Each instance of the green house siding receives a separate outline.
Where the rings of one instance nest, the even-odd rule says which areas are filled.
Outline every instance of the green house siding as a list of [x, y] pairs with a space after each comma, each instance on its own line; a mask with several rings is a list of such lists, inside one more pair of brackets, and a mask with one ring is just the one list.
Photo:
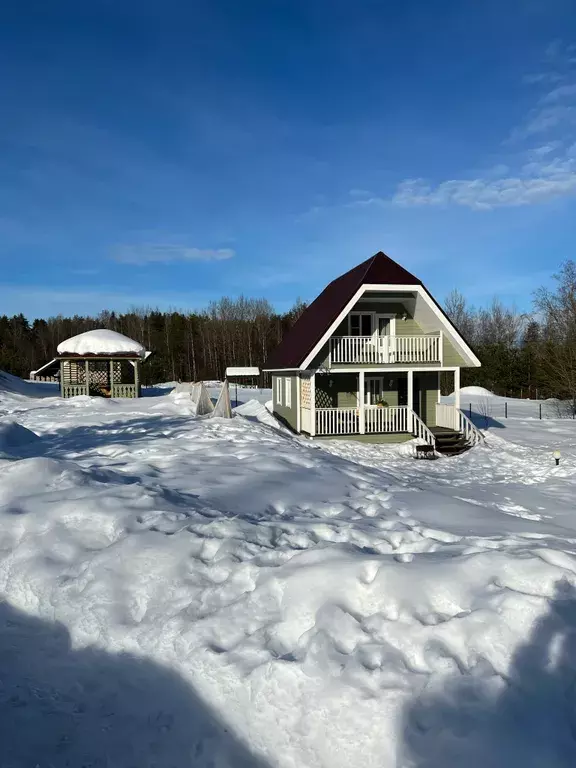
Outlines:
[[467, 367], [467, 363], [462, 357], [448, 338], [444, 334], [443, 339], [443, 365], [447, 367]]
[[358, 374], [317, 374], [315, 381], [316, 397], [315, 404], [317, 408], [336, 408], [357, 407], [358, 403], [357, 393], [358, 393]]
[[439, 374], [436, 372], [414, 374], [415, 382], [418, 378], [420, 393], [420, 416], [426, 425], [430, 427], [436, 426], [436, 404], [438, 399], [439, 379]]
[[[298, 387], [300, 380], [297, 375], [285, 376], [272, 375], [273, 399], [273, 412], [285, 423], [296, 432], [298, 428], [297, 408], [298, 398]], [[290, 406], [286, 406], [286, 379], [289, 383], [291, 397]], [[279, 381], [281, 388], [281, 398], [278, 398], [278, 385]]]

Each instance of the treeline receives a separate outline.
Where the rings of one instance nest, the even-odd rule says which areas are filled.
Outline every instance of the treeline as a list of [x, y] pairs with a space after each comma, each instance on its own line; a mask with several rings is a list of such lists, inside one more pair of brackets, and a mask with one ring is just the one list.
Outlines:
[[[205, 311], [188, 313], [140, 309], [121, 314], [105, 311], [96, 317], [55, 317], [28, 322], [24, 316], [0, 316], [0, 369], [24, 377], [54, 357], [58, 342], [85, 331], [102, 327], [115, 330], [139, 341], [155, 352], [143, 369], [144, 384], [172, 380], [222, 379], [227, 365], [254, 365], [264, 368], [269, 355], [306, 306], [299, 300], [288, 313], [278, 315], [267, 300], [241, 297], [237, 299], [224, 298], [211, 304]], [[463, 295], [454, 290], [445, 301], [446, 312], [476, 352], [482, 363], [482, 368], [462, 370], [462, 385], [471, 384], [483, 386], [497, 394], [513, 397], [556, 397], [572, 400], [576, 408], [576, 263], [567, 261], [556, 276], [554, 288], [536, 291], [532, 313], [523, 313], [496, 300], [488, 307], [477, 309], [469, 305]]]
[[174, 311], [162, 312], [150, 309], [136, 309], [123, 314], [105, 311], [94, 317], [52, 317], [48, 319], [36, 319], [31, 323], [22, 315], [10, 317], [0, 315], [0, 369], [24, 378], [54, 357], [58, 344], [67, 338], [92, 329], [105, 328], [117, 331], [139, 341], [154, 353], [142, 368], [143, 384], [177, 380], [197, 380], [222, 379], [228, 365], [264, 367], [268, 356], [306, 307], [299, 299], [290, 311], [284, 314], [277, 314], [267, 300], [241, 297], [237, 299], [224, 298], [211, 304], [205, 311], [188, 313]]
[[483, 386], [497, 394], [505, 396], [538, 398], [555, 397], [572, 400], [576, 409], [576, 263], [568, 260], [554, 277], [555, 285], [552, 289], [541, 288], [533, 295], [533, 312], [521, 313], [495, 299], [489, 307], [477, 309], [469, 305], [461, 293], [453, 291], [445, 301], [445, 310], [479, 357], [482, 363], [481, 369], [462, 369], [462, 385], [472, 384]]

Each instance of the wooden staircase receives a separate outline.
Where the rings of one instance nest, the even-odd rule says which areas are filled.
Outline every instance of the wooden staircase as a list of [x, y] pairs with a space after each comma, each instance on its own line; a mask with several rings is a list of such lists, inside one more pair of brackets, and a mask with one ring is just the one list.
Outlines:
[[455, 456], [463, 453], [471, 448], [471, 444], [462, 433], [452, 429], [443, 427], [431, 427], [430, 430], [434, 436], [435, 440], [435, 450], [442, 455], [447, 456]]

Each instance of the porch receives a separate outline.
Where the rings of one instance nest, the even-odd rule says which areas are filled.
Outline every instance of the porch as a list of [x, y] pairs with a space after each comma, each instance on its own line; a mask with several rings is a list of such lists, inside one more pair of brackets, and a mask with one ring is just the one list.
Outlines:
[[[384, 372], [330, 373], [316, 374], [302, 380], [301, 407], [301, 429], [313, 436], [335, 437], [346, 436], [390, 436], [390, 442], [399, 441], [416, 437], [431, 445], [436, 445], [435, 431], [439, 428], [471, 436], [471, 427], [459, 408], [459, 401], [454, 406], [440, 403], [439, 380], [439, 371], [408, 370], [401, 372]], [[455, 390], [459, 391], [459, 368], [454, 372]]]

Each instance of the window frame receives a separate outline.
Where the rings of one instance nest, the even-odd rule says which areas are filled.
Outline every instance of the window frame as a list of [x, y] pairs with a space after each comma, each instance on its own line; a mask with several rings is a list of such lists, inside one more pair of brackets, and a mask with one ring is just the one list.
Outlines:
[[284, 403], [285, 407], [290, 408], [292, 407], [291, 386], [291, 377], [285, 377], [284, 382]]

